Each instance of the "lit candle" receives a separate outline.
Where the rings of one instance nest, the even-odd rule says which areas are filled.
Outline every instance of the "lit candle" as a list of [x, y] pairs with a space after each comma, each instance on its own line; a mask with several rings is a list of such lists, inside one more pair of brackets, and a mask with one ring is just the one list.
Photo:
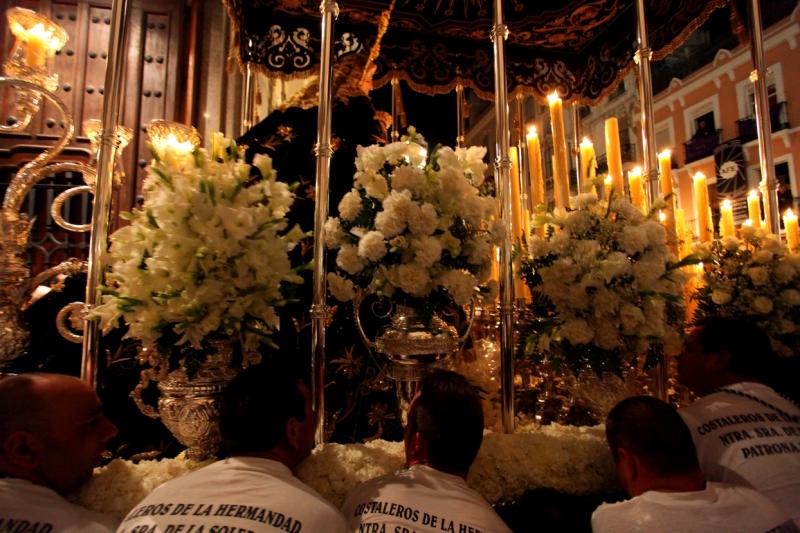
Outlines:
[[551, 121], [551, 126], [553, 138], [554, 160], [554, 179], [555, 201], [556, 207], [567, 207], [569, 198], [568, 172], [566, 141], [565, 131], [562, 107], [562, 101], [556, 91], [548, 95], [548, 99]]
[[616, 116], [605, 120], [605, 133], [606, 151], [608, 167], [608, 173], [612, 178], [614, 187], [618, 196], [624, 194], [624, 178], [622, 170], [622, 163], [619, 139], [618, 122]]
[[591, 183], [595, 177], [596, 168], [595, 153], [592, 142], [590, 141], [588, 137], [584, 137], [580, 145], [580, 159], [581, 167], [580, 171], [583, 183]]
[[671, 151], [667, 149], [658, 154], [660, 177], [660, 182], [661, 194], [665, 197], [673, 192], [672, 182], [671, 159]]
[[32, 68], [39, 68], [45, 65], [50, 49], [50, 42], [53, 36], [52, 32], [46, 30], [43, 24], [39, 23], [27, 30], [23, 35], [23, 39], [26, 43], [25, 53], [27, 65]]
[[[535, 126], [531, 126], [526, 136], [528, 159], [529, 176], [531, 188], [531, 202], [534, 209], [540, 205], [545, 203], [545, 193], [541, 154], [538, 135]], [[538, 231], [543, 235], [544, 228], [542, 226]]]
[[735, 228], [731, 201], [728, 199], [724, 199], [720, 206], [720, 213], [719, 232], [721, 237], [735, 237]]
[[697, 229], [700, 242], [709, 242], [713, 237], [713, 229], [710, 224], [709, 211], [709, 205], [708, 194], [705, 174], [698, 172], [693, 176], [695, 211], [697, 222]]
[[748, 210], [748, 214], [754, 228], [759, 228], [761, 225], [761, 211], [759, 194], [756, 189], [752, 189], [749, 193], [747, 198]]
[[800, 236], [798, 233], [798, 219], [791, 209], [787, 209], [783, 218], [785, 232], [787, 245], [790, 250], [793, 251], [797, 249]]
[[612, 177], [608, 174], [604, 179], [603, 183], [604, 191], [605, 196], [606, 200], [609, 200], [611, 196], [613, 184], [612, 181]]
[[679, 254], [680, 258], [684, 258], [692, 253], [692, 235], [687, 230], [684, 210], [680, 208], [675, 208], [675, 214], [676, 232], [679, 245]]
[[641, 211], [645, 212], [644, 191], [642, 177], [642, 168], [638, 166], [628, 172], [628, 182], [632, 204], [639, 208]]
[[517, 147], [513, 146], [509, 148], [509, 156], [511, 160], [511, 192], [512, 222], [513, 238], [514, 242], [523, 237], [522, 210], [521, 190], [520, 186], [519, 165], [519, 160]]

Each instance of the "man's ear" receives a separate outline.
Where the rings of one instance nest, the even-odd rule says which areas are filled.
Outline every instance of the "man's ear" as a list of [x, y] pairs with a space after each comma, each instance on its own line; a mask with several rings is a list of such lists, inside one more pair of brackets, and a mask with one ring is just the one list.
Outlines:
[[15, 431], [10, 434], [2, 444], [2, 452], [5, 459], [8, 463], [22, 469], [29, 470], [33, 470], [39, 466], [43, 452], [43, 443], [39, 438], [26, 431]]
[[730, 370], [730, 361], [731, 357], [729, 352], [726, 350], [718, 350], [708, 355], [710, 365], [713, 371], [718, 374], [722, 372]]
[[626, 491], [630, 492], [632, 484], [637, 480], [640, 474], [638, 465], [638, 461], [634, 455], [630, 453], [627, 449], [621, 447], [616, 449], [616, 465], [619, 478], [621, 483]]
[[293, 451], [301, 447], [301, 429], [302, 425], [300, 421], [293, 417], [290, 417], [286, 424], [285, 438], [287, 443]]

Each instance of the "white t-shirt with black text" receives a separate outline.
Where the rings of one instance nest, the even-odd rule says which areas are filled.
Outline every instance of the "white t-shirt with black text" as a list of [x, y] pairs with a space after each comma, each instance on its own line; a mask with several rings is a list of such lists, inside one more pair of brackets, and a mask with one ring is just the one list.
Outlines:
[[115, 531], [118, 523], [114, 518], [94, 512], [69, 502], [50, 488], [17, 478], [0, 478], [0, 531], [7, 532], [68, 533], [107, 533]]
[[[752, 382], [742, 382], [723, 387], [731, 392], [719, 391], [705, 396], [679, 412], [691, 431], [702, 470], [709, 480], [741, 485], [750, 485], [776, 503], [800, 525], [800, 409], [766, 385]], [[743, 395], [754, 396], [759, 402]]]
[[242, 456], [225, 459], [164, 483], [133, 508], [120, 525], [117, 533], [220, 533], [225, 532], [248, 533], [282, 531], [293, 533], [329, 532], [338, 533], [347, 531], [346, 523], [337, 509], [312, 489], [298, 480], [284, 464], [270, 459]]
[[342, 510], [351, 531], [375, 533], [421, 533], [426, 532], [449, 533], [511, 533], [509, 528], [480, 494], [471, 489], [461, 477], [445, 473], [424, 465], [416, 465], [406, 469], [368, 481], [350, 491]]
[[638, 533], [701, 533], [714, 532], [737, 533], [795, 533], [800, 531], [791, 519], [772, 502], [762, 495], [749, 488], [709, 482], [704, 491], [674, 492], [649, 491], [631, 499], [617, 503], [600, 505], [592, 515], [592, 533]]

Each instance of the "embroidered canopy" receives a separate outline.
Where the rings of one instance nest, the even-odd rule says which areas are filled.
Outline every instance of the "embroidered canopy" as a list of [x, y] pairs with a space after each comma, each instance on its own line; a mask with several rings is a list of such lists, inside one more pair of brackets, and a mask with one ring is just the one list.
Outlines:
[[[492, 2], [488, 0], [340, 0], [336, 27], [336, 55], [340, 56], [352, 51], [371, 50], [375, 66], [374, 87], [384, 86], [396, 75], [419, 93], [438, 94], [450, 92], [458, 82], [491, 100], [493, 91], [493, 59], [490, 33], [493, 23]], [[634, 0], [506, 0], [504, 6], [509, 35], [507, 42], [507, 71], [510, 92], [525, 91], [541, 97], [557, 89], [564, 99], [593, 103], [612, 91], [631, 66], [636, 46], [636, 20]], [[303, 77], [319, 71], [319, 0], [225, 0], [235, 30], [237, 47], [232, 51], [241, 64], [249, 63], [269, 76], [286, 78]], [[668, 54], [705, 21], [713, 10], [727, 4], [727, 0], [645, 0], [651, 44], [656, 61]]]

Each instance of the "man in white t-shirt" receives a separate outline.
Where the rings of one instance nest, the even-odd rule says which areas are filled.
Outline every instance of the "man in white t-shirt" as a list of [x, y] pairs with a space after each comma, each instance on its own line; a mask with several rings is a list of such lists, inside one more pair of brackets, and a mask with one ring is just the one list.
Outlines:
[[622, 487], [633, 497], [629, 500], [599, 506], [592, 515], [592, 529], [594, 533], [638, 532], [658, 533], [663, 532], [700, 533], [706, 532], [747, 533], [787, 533], [800, 531], [790, 517], [764, 496], [749, 488], [706, 481], [699, 466], [691, 436], [688, 429], [673, 407], [660, 400], [645, 396], [626, 398], [611, 410], [606, 420], [606, 434]]
[[288, 369], [275, 366], [258, 365], [244, 370], [225, 388], [220, 409], [220, 429], [227, 458], [163, 484], [133, 508], [117, 530], [121, 533], [157, 532], [208, 533], [237, 533], [283, 531], [291, 533], [322, 532], [338, 533], [347, 531], [346, 524], [338, 510], [292, 474], [295, 469], [310, 453], [313, 447], [316, 418], [311, 406], [311, 397], [308, 387]]
[[800, 409], [764, 383], [769, 379], [768, 371], [773, 354], [768, 337], [760, 328], [750, 322], [725, 318], [710, 318], [702, 322], [690, 332], [679, 360], [680, 381], [701, 398], [679, 412], [690, 429], [696, 446], [701, 467], [709, 480], [751, 486], [774, 501], [800, 525]]
[[64, 497], [78, 489], [92, 474], [93, 468], [99, 464], [107, 443], [118, 431], [103, 413], [100, 401], [93, 389], [77, 378], [59, 374], [32, 373], [3, 377], [0, 381], [0, 531], [75, 532], [101, 533], [115, 531], [117, 520], [69, 503]]
[[342, 509], [352, 531], [382, 533], [440, 532], [503, 533], [511, 531], [483, 498], [466, 484], [467, 473], [481, 446], [484, 423], [482, 407], [477, 389], [458, 373], [435, 369], [423, 379], [418, 390], [408, 409], [408, 421], [405, 430], [405, 446], [407, 469], [371, 480], [351, 490]]

